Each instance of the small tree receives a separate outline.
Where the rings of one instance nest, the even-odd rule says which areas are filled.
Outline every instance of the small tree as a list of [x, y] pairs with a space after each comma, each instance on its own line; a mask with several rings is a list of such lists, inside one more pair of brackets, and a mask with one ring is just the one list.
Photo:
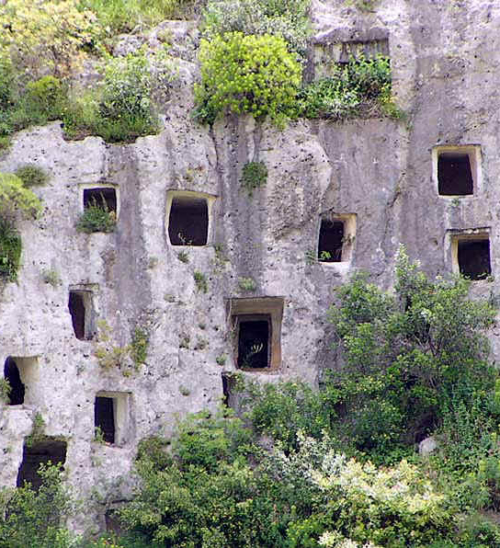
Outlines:
[[201, 71], [202, 83], [195, 88], [197, 106], [197, 116], [201, 121], [212, 123], [219, 113], [229, 112], [238, 114], [249, 113], [257, 118], [269, 115], [272, 120], [280, 126], [293, 110], [296, 94], [301, 81], [301, 66], [287, 49], [286, 43], [282, 38], [268, 35], [258, 36], [251, 35], [246, 36], [240, 32], [231, 32], [216, 37], [210, 42], [202, 40], [200, 50]]
[[385, 293], [368, 282], [365, 275], [359, 274], [348, 284], [338, 290], [339, 306], [331, 308], [330, 317], [335, 326], [346, 358], [346, 364], [342, 371], [331, 373], [329, 382], [339, 393], [343, 418], [341, 429], [346, 439], [350, 438], [358, 449], [384, 454], [391, 451], [396, 445], [417, 442], [438, 426], [446, 409], [461, 402], [469, 407], [478, 394], [492, 393], [496, 374], [488, 362], [488, 342], [483, 332], [492, 324], [495, 312], [490, 303], [473, 301], [468, 298], [469, 282], [461, 278], [430, 280], [412, 264], [403, 249], [398, 254], [396, 273], [397, 281], [394, 294]]

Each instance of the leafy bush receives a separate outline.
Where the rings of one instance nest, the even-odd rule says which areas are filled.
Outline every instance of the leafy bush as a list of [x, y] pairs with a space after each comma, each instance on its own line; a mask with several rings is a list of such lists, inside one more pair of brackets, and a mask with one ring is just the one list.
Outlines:
[[332, 77], [322, 79], [305, 86], [298, 95], [298, 114], [310, 118], [325, 118], [340, 119], [352, 117], [363, 117], [391, 115], [397, 117], [398, 112], [391, 98], [391, 78], [390, 61], [388, 57], [380, 56], [369, 59], [362, 56], [356, 59], [351, 59], [345, 66], [337, 65], [336, 70]]
[[496, 374], [487, 362], [488, 346], [484, 332], [492, 323], [495, 313], [489, 303], [469, 301], [468, 296], [469, 282], [463, 279], [430, 281], [410, 263], [404, 251], [400, 251], [397, 263], [397, 281], [394, 295], [383, 293], [360, 274], [338, 291], [340, 307], [331, 309], [331, 317], [344, 348], [347, 366], [340, 372], [332, 372], [330, 382], [339, 389], [344, 419], [341, 429], [346, 439], [350, 439], [359, 450], [380, 454], [391, 452], [399, 444], [409, 444], [419, 441], [440, 424], [448, 404], [471, 406], [477, 392], [493, 390]]
[[95, 13], [101, 25], [110, 29], [110, 34], [128, 33], [138, 28], [151, 27], [165, 20], [189, 18], [195, 11], [196, 0], [83, 0], [81, 4]]
[[29, 484], [13, 490], [5, 490], [0, 492], [0, 548], [24, 548], [28, 546], [36, 548], [68, 548], [73, 543], [71, 533], [61, 525], [61, 520], [69, 514], [71, 509], [71, 503], [69, 494], [63, 485], [60, 470], [55, 466], [48, 466], [41, 464], [39, 472], [43, 479], [42, 484], [38, 491], [34, 491]]
[[9, 281], [16, 281], [17, 277], [17, 273], [20, 267], [22, 248], [22, 241], [20, 235], [10, 222], [0, 216], [0, 279], [3, 278]]
[[14, 219], [15, 215], [18, 214], [25, 218], [35, 218], [42, 212], [42, 206], [40, 201], [32, 191], [24, 187], [20, 178], [13, 174], [5, 173], [0, 173], [0, 216], [5, 220], [9, 220]]
[[212, 124], [219, 113], [229, 112], [238, 114], [250, 112], [255, 118], [269, 115], [274, 124], [282, 125], [293, 108], [297, 91], [301, 78], [301, 66], [287, 50], [286, 42], [282, 38], [267, 35], [259, 36], [246, 36], [239, 32], [231, 32], [221, 36], [215, 36], [212, 41], [202, 40], [199, 54], [202, 82], [195, 89], [197, 105], [196, 115], [200, 121]]
[[[109, 142], [130, 142], [141, 136], [157, 133], [160, 128], [152, 97], [153, 88], [160, 86], [166, 87], [173, 78], [173, 67], [165, 55], [159, 53], [153, 60], [148, 57], [143, 49], [140, 52], [119, 58], [111, 58], [105, 68], [104, 79], [100, 88], [79, 100], [72, 103], [64, 117], [64, 129], [69, 138], [78, 138], [88, 135], [97, 135]], [[152, 77], [153, 67], [155, 71], [155, 78]]]
[[203, 29], [204, 36], [209, 40], [213, 40], [216, 36], [231, 32], [239, 32], [249, 35], [274, 35], [282, 38], [287, 42], [289, 50], [298, 56], [298, 60], [305, 61], [307, 41], [310, 31], [307, 11], [311, 0], [210, 0], [207, 5]]
[[10, 399], [10, 394], [12, 390], [12, 388], [7, 378], [3, 378], [1, 379], [0, 380], [0, 402], [5, 404], [9, 403]]
[[197, 290], [203, 292], [203, 293], [207, 293], [208, 289], [208, 285], [206, 277], [202, 272], [198, 271], [194, 271], [193, 276], [193, 277]]
[[115, 212], [109, 210], [105, 202], [99, 204], [95, 201], [87, 207], [86, 207], [79, 219], [76, 226], [77, 230], [88, 234], [96, 232], [100, 232], [109, 233], [114, 231], [116, 226], [116, 216]]
[[14, 173], [22, 182], [24, 187], [28, 188], [32, 186], [38, 186], [46, 184], [48, 182], [49, 178], [48, 174], [40, 168], [34, 165], [23, 165], [17, 169]]
[[251, 161], [253, 162], [247, 162], [243, 167], [241, 179], [241, 184], [247, 191], [250, 196], [252, 196], [253, 190], [266, 184], [267, 180], [268, 172], [266, 165], [262, 162]]
[[29, 0], [10, 0], [0, 4], [0, 28], [5, 29], [0, 35], [0, 58], [10, 58], [15, 66], [36, 78], [50, 70], [50, 74], [60, 77], [68, 75], [72, 66], [82, 57], [82, 48], [92, 44], [98, 26], [93, 13], [80, 7], [79, 0], [73, 0], [33, 2]]

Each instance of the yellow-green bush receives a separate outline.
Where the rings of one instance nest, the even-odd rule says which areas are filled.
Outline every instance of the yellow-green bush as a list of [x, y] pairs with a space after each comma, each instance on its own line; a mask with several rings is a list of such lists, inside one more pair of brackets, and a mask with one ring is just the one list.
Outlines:
[[268, 116], [278, 125], [282, 125], [293, 108], [297, 91], [301, 81], [301, 66], [287, 48], [287, 44], [282, 38], [268, 35], [259, 36], [251, 35], [247, 36], [240, 32], [231, 32], [214, 38], [211, 42], [202, 39], [199, 57], [201, 64], [202, 83], [195, 88], [197, 107], [196, 116], [203, 122], [213, 123], [219, 113], [251, 113], [255, 118]]

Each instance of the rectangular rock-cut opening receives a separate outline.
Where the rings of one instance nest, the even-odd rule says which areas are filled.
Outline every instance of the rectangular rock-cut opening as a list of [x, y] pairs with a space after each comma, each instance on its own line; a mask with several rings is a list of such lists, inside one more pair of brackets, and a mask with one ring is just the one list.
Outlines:
[[241, 389], [237, 389], [237, 379], [234, 373], [222, 373], [222, 382], [223, 394], [222, 403], [228, 407], [232, 409], [237, 413], [239, 412], [244, 399], [244, 395]]
[[92, 321], [92, 314], [93, 310], [92, 299], [92, 291], [88, 290], [70, 290], [69, 294], [68, 307], [71, 316], [74, 333], [76, 338], [80, 340], [91, 340], [93, 336]]
[[318, 250], [318, 260], [322, 262], [342, 262], [342, 251], [344, 240], [344, 222], [339, 220], [335, 221], [325, 220], [321, 220]]
[[93, 206], [98, 207], [109, 212], [117, 213], [117, 200], [116, 189], [112, 187], [97, 187], [93, 188], [83, 188], [83, 205], [84, 209]]
[[278, 369], [281, 364], [281, 326], [284, 303], [282, 298], [263, 297], [265, 298], [235, 299], [229, 299], [229, 305], [230, 315], [234, 339], [235, 363], [239, 369], [251, 371], [265, 371]]
[[121, 445], [125, 443], [129, 429], [129, 400], [130, 394], [125, 392], [98, 392], [95, 398], [94, 405], [94, 424], [96, 431], [98, 428], [102, 435], [104, 442], [113, 445]]
[[457, 257], [460, 274], [472, 280], [479, 280], [487, 278], [491, 273], [490, 250], [490, 243], [489, 238], [484, 238], [474, 239], [459, 239], [457, 243]]
[[456, 152], [444, 152], [438, 155], [438, 176], [439, 194], [451, 196], [466, 195], [472, 195], [474, 191], [474, 186], [472, 174], [471, 165], [469, 154]]
[[318, 253], [317, 257], [320, 262], [331, 263], [347, 262], [351, 260], [356, 226], [356, 216], [351, 214], [332, 217], [328, 216], [321, 218], [318, 243]]
[[36, 402], [36, 397], [37, 387], [39, 380], [38, 357], [15, 357], [9, 356], [4, 363], [4, 377], [8, 382], [11, 388], [8, 405], [14, 405], [31, 404]]
[[471, 145], [443, 146], [434, 147], [432, 154], [433, 164], [433, 175], [439, 196], [468, 196], [473, 195], [477, 192], [481, 177], [480, 166], [480, 146], [476, 145]]
[[115, 444], [115, 427], [114, 404], [113, 398], [105, 397], [96, 397], [95, 400], [94, 410], [95, 428], [99, 430], [103, 438], [106, 443]]
[[168, 232], [171, 245], [206, 246], [208, 239], [209, 213], [207, 198], [194, 195], [174, 195], [172, 198], [168, 223]]
[[35, 490], [39, 489], [42, 483], [42, 479], [39, 473], [39, 468], [41, 464], [46, 464], [50, 462], [55, 465], [64, 465], [66, 459], [67, 447], [67, 442], [58, 439], [47, 437], [31, 445], [24, 444], [23, 451], [23, 458], [18, 472], [17, 481], [17, 487], [22, 487], [25, 482], [29, 482]]
[[237, 367], [243, 369], [262, 369], [270, 367], [271, 327], [271, 319], [270, 315], [263, 315], [238, 316], [238, 358]]

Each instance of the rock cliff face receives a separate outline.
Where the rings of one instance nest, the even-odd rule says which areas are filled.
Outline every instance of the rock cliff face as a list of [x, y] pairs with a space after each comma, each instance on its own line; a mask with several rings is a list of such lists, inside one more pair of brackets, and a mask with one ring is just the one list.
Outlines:
[[[360, 11], [347, 1], [314, 1], [311, 14], [314, 29], [309, 72], [315, 74], [314, 61], [348, 43], [384, 41], [391, 59], [394, 95], [399, 106], [408, 113], [408, 120], [369, 119], [341, 123], [300, 121], [281, 131], [247, 117], [228, 117], [209, 129], [191, 121], [192, 87], [198, 71], [193, 54], [197, 30], [187, 23], [165, 23], [175, 37], [174, 51], [179, 57], [179, 79], [163, 109], [164, 128], [159, 135], [142, 138], [130, 145], [110, 145], [95, 137], [65, 142], [59, 122], [19, 133], [0, 163], [0, 172], [12, 171], [22, 164], [33, 163], [51, 173], [50, 183], [35, 190], [44, 203], [44, 214], [38, 221], [20, 223], [24, 249], [19, 281], [2, 287], [0, 299], [0, 366], [10, 357], [16, 364], [25, 388], [23, 404], [0, 406], [0, 485], [15, 486], [19, 467], [51, 456], [50, 439], [66, 442], [65, 469], [78, 494], [93, 501], [87, 520], [104, 513], [105, 505], [127, 497], [133, 484], [129, 473], [141, 438], [171, 432], [179, 416], [206, 408], [214, 410], [223, 396], [223, 374], [238, 372], [244, 364], [242, 336], [262, 342], [268, 360], [243, 375], [266, 382], [299, 377], [317, 385], [325, 368], [335, 367], [337, 357], [326, 315], [335, 289], [356, 270], [366, 270], [383, 288], [392, 285], [394, 255], [401, 242], [431, 275], [466, 269], [464, 261], [487, 261], [488, 241], [492, 276], [472, 283], [474, 295], [497, 295], [500, 260], [499, 120], [500, 6], [495, 0], [380, 0], [371, 12]], [[74, 228], [83, 208], [84, 190], [101, 186], [116, 189], [118, 222], [114, 233], [82, 234]], [[201, 214], [199, 231], [207, 233], [206, 245], [171, 245], [178, 228], [171, 226], [173, 209], [180, 207], [179, 219], [191, 216], [200, 202], [208, 213], [207, 228]], [[344, 234], [335, 262], [317, 262], [321, 220], [342, 223]], [[438, 180], [462, 161], [470, 166], [472, 193], [462, 196], [439, 193]], [[240, 185], [242, 167], [249, 161], [263, 161], [268, 169], [267, 184], [250, 195]], [[126, 350], [137, 328], [149, 337], [146, 362], [135, 368]], [[44, 420], [45, 447], [22, 448], [38, 413]], [[97, 355], [121, 355], [122, 366], [103, 367]], [[96, 443], [94, 437], [96, 408], [105, 438], [115, 443]], [[48, 271], [58, 272], [60, 284], [45, 283]], [[253, 278], [255, 290], [241, 289], [241, 278]], [[500, 332], [491, 333], [495, 352], [500, 352]], [[138, 47], [125, 37], [120, 48]], [[72, 313], [68, 306], [70, 291], [75, 294]], [[74, 335], [80, 321], [81, 340]]]

